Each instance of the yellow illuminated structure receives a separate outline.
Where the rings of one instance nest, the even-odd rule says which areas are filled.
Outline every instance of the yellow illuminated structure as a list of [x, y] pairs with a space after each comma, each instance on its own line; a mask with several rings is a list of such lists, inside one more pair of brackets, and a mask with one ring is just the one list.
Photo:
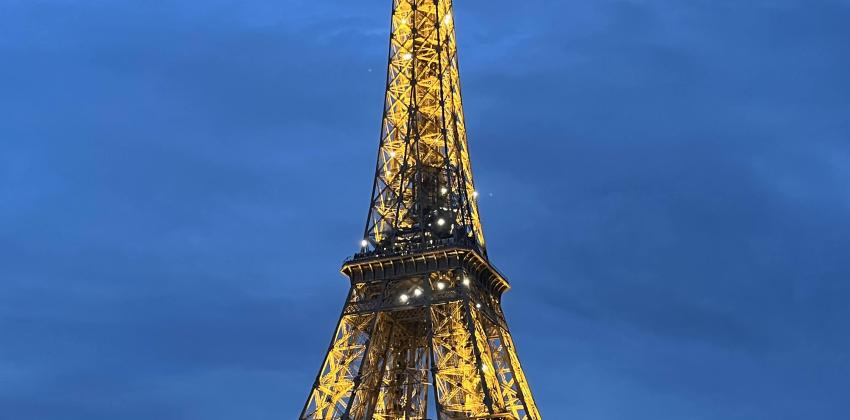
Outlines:
[[361, 248], [342, 268], [352, 286], [324, 361], [301, 414], [301, 420], [411, 420], [428, 418], [428, 403], [432, 401], [439, 420], [484, 419], [537, 420], [541, 418], [522, 369], [501, 306], [501, 296], [510, 287], [506, 279], [489, 263], [476, 202], [478, 195], [473, 182], [460, 89], [452, 2], [448, 0], [394, 0], [387, 84], [379, 151], [370, 209]]

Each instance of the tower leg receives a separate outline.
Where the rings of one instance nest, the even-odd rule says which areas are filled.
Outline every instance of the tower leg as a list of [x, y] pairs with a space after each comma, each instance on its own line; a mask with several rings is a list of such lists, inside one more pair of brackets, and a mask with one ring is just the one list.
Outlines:
[[366, 349], [374, 319], [378, 314], [344, 315], [341, 319], [325, 361], [300, 418], [314, 420], [325, 420], [342, 418], [347, 408], [362, 359], [366, 353]]
[[[525, 412], [522, 418], [518, 412], [518, 419], [540, 420], [541, 417], [531, 392], [523, 370], [520, 363], [510, 332], [506, 328], [496, 327], [499, 334], [497, 337], [501, 350], [502, 354], [506, 355], [509, 362], [511, 382], [516, 393], [517, 398], [521, 401]], [[492, 343], [490, 347], [495, 347]]]

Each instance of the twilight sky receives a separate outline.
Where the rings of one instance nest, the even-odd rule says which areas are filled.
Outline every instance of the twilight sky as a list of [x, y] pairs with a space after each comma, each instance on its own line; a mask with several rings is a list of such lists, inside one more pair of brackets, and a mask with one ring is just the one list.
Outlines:
[[[474, 166], [491, 258], [515, 285], [504, 305], [523, 361], [544, 416], [550, 420], [841, 420], [850, 414], [850, 0], [457, 0], [456, 9], [465, 100]], [[390, 4], [387, 0], [0, 0], [0, 418], [8, 420], [264, 420], [296, 418], [318, 369], [347, 289], [338, 267], [356, 248], [363, 230], [378, 139]]]

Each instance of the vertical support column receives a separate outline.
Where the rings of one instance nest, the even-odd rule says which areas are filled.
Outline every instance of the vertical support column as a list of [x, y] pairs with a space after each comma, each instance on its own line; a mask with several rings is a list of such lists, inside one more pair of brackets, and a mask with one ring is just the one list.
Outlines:
[[435, 377], [435, 385], [443, 416], [447, 418], [478, 418], [487, 416], [489, 411], [484, 399], [483, 384], [479, 375], [470, 332], [464, 319], [464, 305], [462, 299], [433, 305], [431, 307], [434, 325], [432, 350], [437, 370]]
[[378, 343], [382, 340], [376, 339], [376, 337], [382, 316], [381, 312], [377, 312], [373, 318], [370, 328], [370, 332], [365, 347], [364, 356], [359, 366], [357, 374], [354, 379], [351, 391], [351, 397], [348, 401], [344, 415], [342, 417], [343, 420], [347, 420], [351, 419], [352, 410], [357, 403], [362, 403], [361, 399], [358, 399], [358, 392], [363, 381], [364, 372], [368, 375], [370, 379], [373, 374], [373, 366], [375, 362], [374, 355], [376, 348], [380, 351], [381, 344]]
[[364, 396], [364, 414], [363, 418], [370, 419], [373, 417], [378, 409], [377, 405], [382, 393], [382, 387], [385, 380], [384, 376], [386, 373], [387, 362], [390, 358], [390, 352], [393, 346], [392, 347], [393, 336], [395, 332], [395, 324], [391, 322], [387, 337], [387, 343], [383, 352], [381, 360], [376, 373], [376, 388]]
[[430, 273], [424, 277], [425, 291], [428, 302], [427, 309], [427, 329], [428, 355], [430, 363], [430, 371], [433, 384], [433, 389], [435, 406], [435, 410], [437, 414], [437, 420], [443, 420], [443, 407], [440, 401], [440, 397], [437, 384], [438, 380], [439, 368], [436, 361], [434, 337], [434, 322], [432, 308], [434, 297], [433, 287]]
[[509, 357], [513, 376], [519, 388], [519, 397], [523, 402], [527, 412], [531, 420], [541, 420], [540, 414], [532, 395], [527, 381], [519, 361], [510, 332], [506, 329], [500, 328], [501, 338], [502, 344]]
[[493, 407], [493, 401], [485, 374], [484, 369], [484, 364], [479, 346], [477, 342], [475, 326], [471, 311], [470, 300], [467, 296], [463, 302], [465, 313], [465, 318], [471, 341], [475, 358], [476, 368], [477, 373], [480, 377], [481, 385], [483, 393], [483, 400], [487, 408], [490, 415], [495, 414]]
[[485, 379], [491, 396], [493, 409], [496, 414], [501, 414], [505, 412], [505, 404], [500, 384], [497, 377], [498, 373], [494, 361], [485, 329], [485, 325], [486, 317], [477, 311], [477, 304], [475, 309], [470, 305], [470, 312], [475, 332], [474, 336], [476, 343], [480, 349], [479, 353], [481, 360], [480, 368]]
[[358, 370], [351, 393], [351, 398], [349, 399], [343, 419], [348, 420], [351, 416], [352, 411], [356, 413], [365, 409], [364, 404], [369, 399], [364, 397], [360, 391], [360, 387], [363, 382], [364, 374], [367, 378], [367, 388], [370, 389], [374, 387], [382, 374], [382, 370], [375, 371], [376, 358], [380, 355], [386, 353], [389, 342], [391, 338], [392, 327], [390, 327], [390, 334], [385, 333], [386, 327], [381, 324], [382, 313], [387, 292], [389, 286], [389, 282], [385, 281], [382, 288], [379, 299], [379, 304], [372, 309], [376, 312], [372, 323], [366, 345], [366, 349]]
[[377, 314], [365, 314], [343, 315], [324, 363], [301, 417], [303, 419], [322, 419], [339, 418], [344, 414], [354, 386], [357, 373], [353, 370], [362, 363], [365, 356], [370, 327]]
[[[338, 333], [342, 327], [345, 310], [354, 293], [354, 287], [352, 286], [347, 295], [345, 303], [341, 311], [339, 319], [334, 330], [335, 332], [328, 347], [325, 358], [317, 374], [309, 396], [302, 410], [300, 418], [302, 420], [313, 419], [312, 414], [318, 411], [320, 406], [318, 402], [319, 397], [317, 394], [323, 371], [328, 363], [328, 359], [334, 347]], [[311, 410], [311, 404], [313, 408], [312, 412], [307, 412]]]
[[514, 375], [511, 359], [502, 341], [501, 334], [501, 328], [498, 323], [494, 322], [485, 316], [480, 317], [484, 322], [484, 326], [486, 330], [487, 338], [497, 377], [500, 383], [500, 389], [505, 409], [510, 413], [518, 420], [528, 420], [528, 416], [525, 403], [521, 396], [520, 388]]

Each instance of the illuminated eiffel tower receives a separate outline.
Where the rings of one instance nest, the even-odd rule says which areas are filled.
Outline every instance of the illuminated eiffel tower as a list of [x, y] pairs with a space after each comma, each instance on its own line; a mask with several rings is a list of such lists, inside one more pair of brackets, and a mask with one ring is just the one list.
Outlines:
[[478, 195], [473, 182], [461, 99], [452, 0], [393, 0], [388, 75], [382, 129], [370, 210], [360, 251], [346, 262], [341, 271], [350, 278], [351, 288], [323, 364], [299, 419], [373, 419], [378, 420], [427, 419], [429, 397], [440, 420], [479, 419], [541, 419], [522, 369], [500, 303], [509, 283], [489, 262], [476, 202]]

